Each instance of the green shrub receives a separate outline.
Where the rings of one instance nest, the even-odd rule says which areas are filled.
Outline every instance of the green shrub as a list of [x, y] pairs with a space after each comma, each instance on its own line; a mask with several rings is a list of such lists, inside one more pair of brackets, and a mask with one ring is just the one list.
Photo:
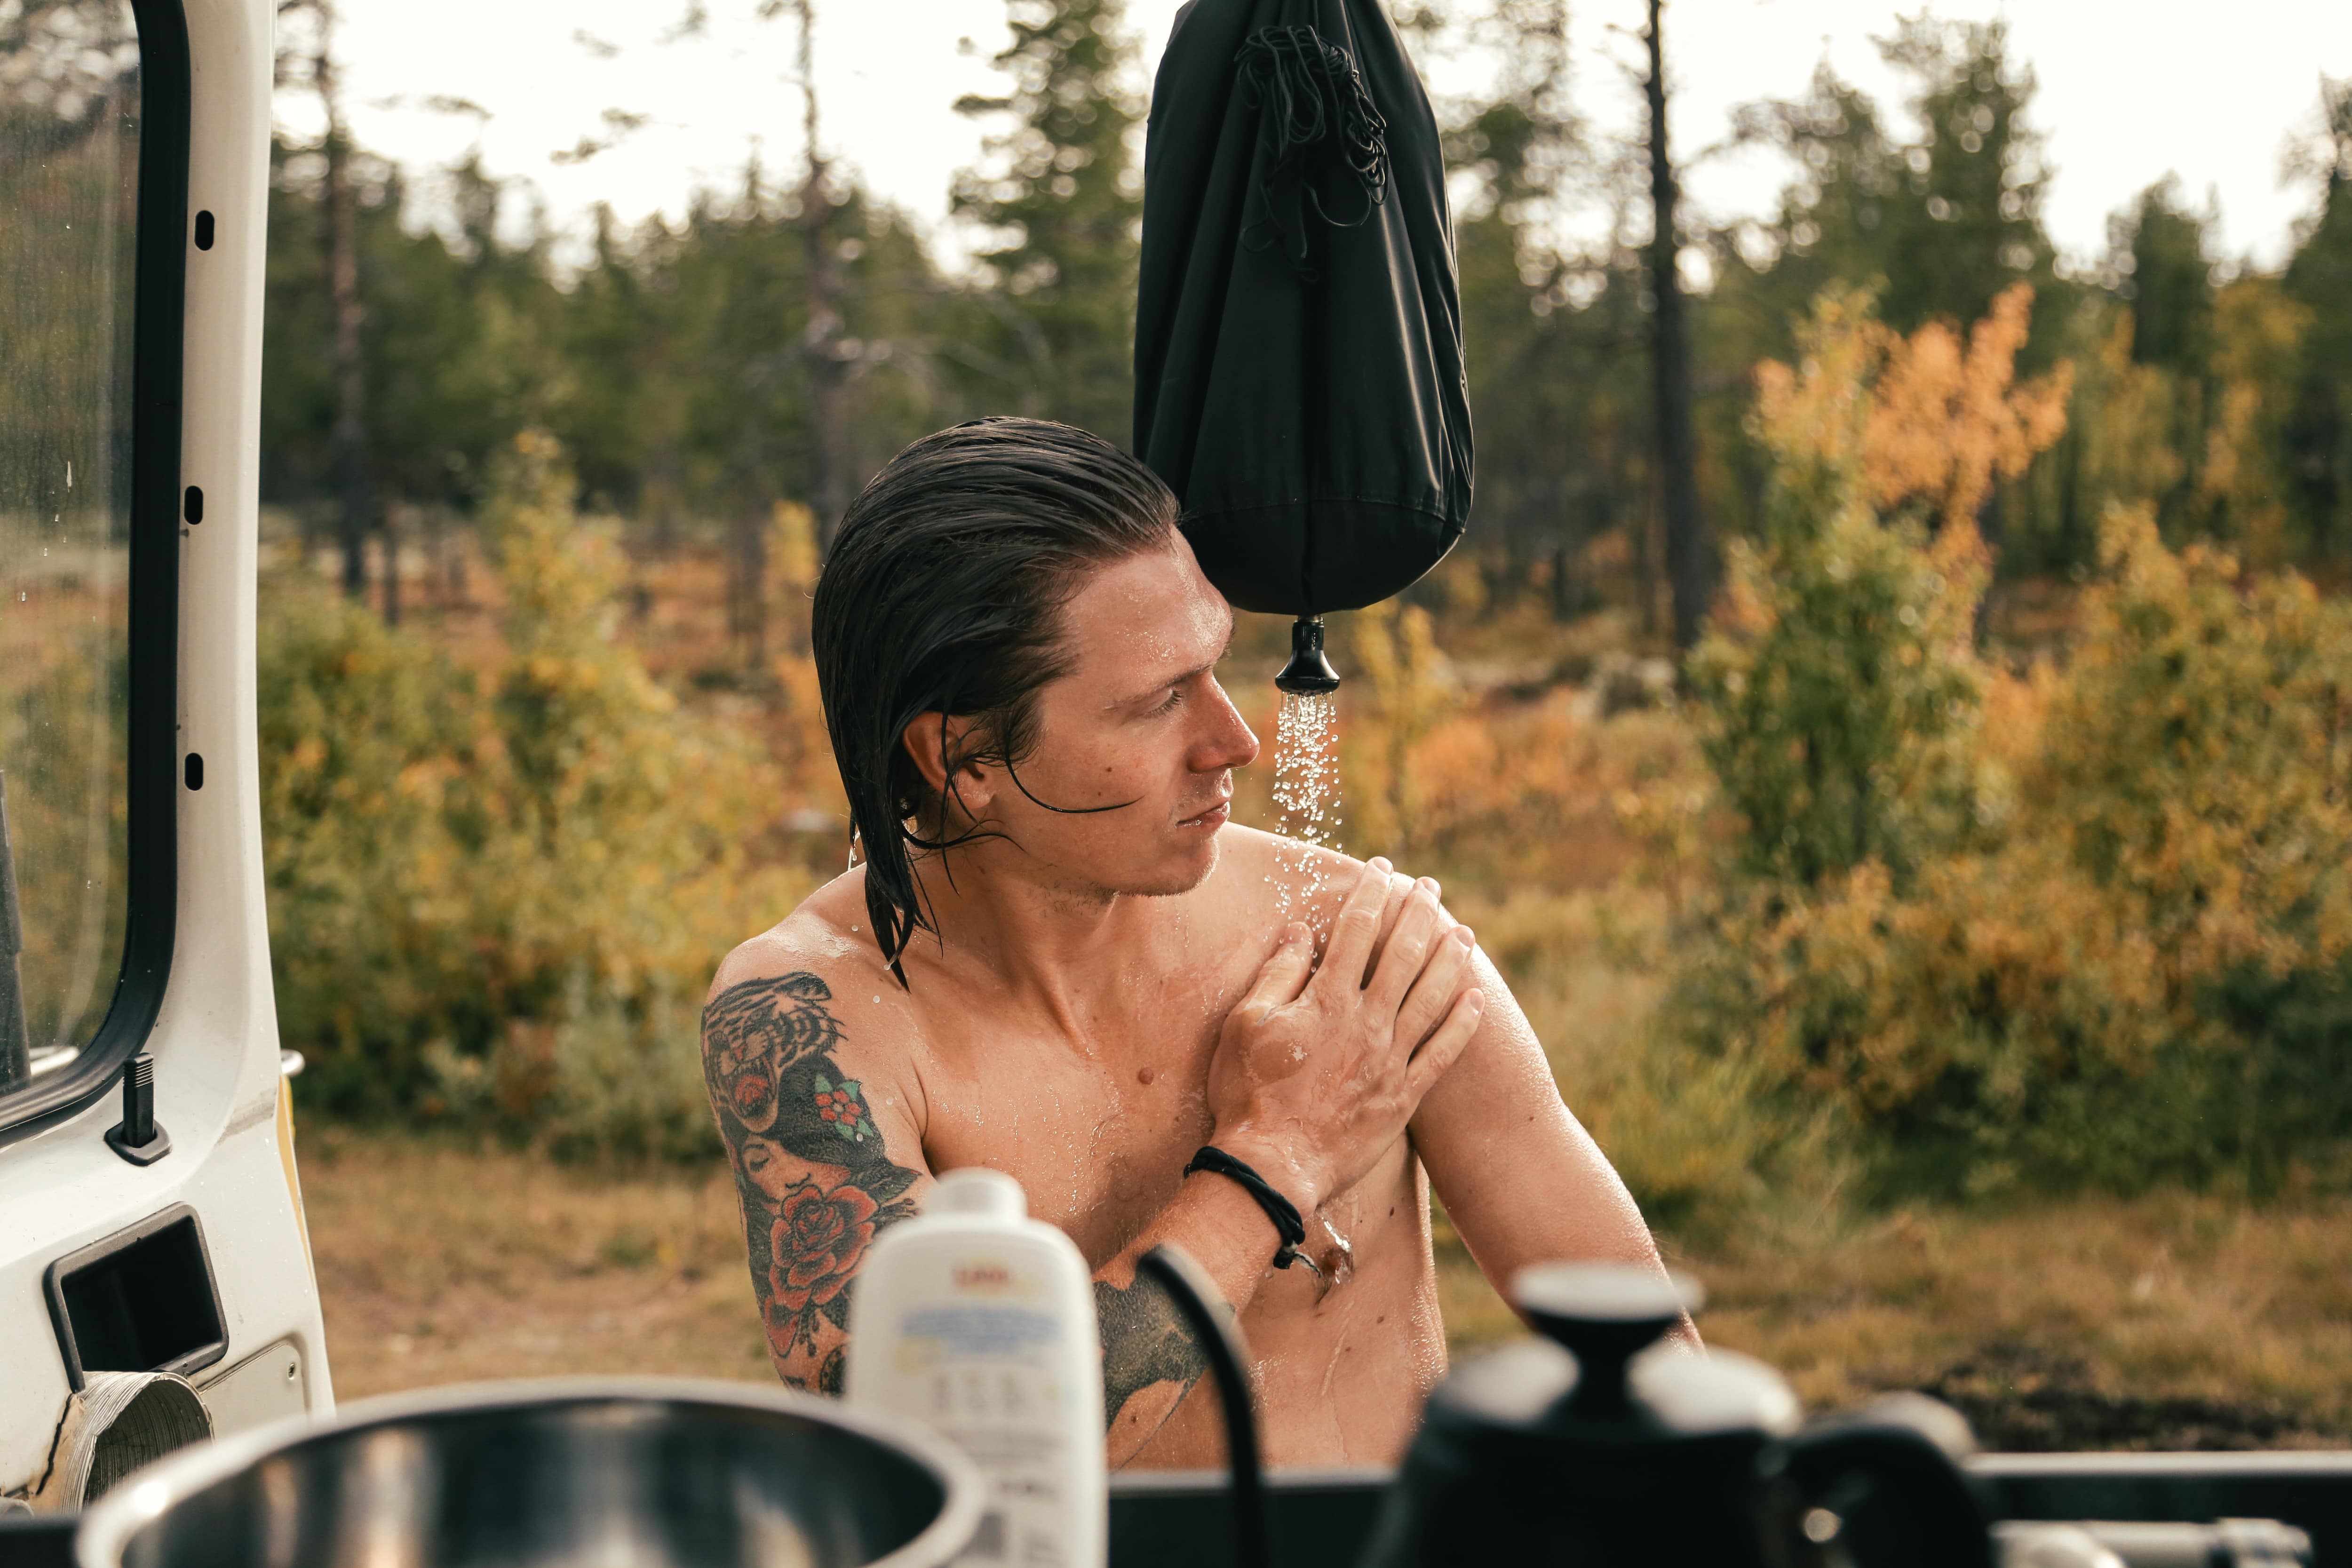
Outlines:
[[807, 879], [774, 850], [782, 781], [756, 740], [682, 708], [616, 634], [622, 564], [612, 539], [574, 514], [572, 481], [551, 441], [528, 434], [506, 455], [485, 521], [506, 608], [502, 639], [480, 672], [310, 584], [274, 579], [266, 585], [260, 683], [266, 852], [282, 1037], [311, 1056], [311, 1099], [336, 1113], [383, 1116], [422, 1112], [487, 1121], [576, 1152], [597, 1148], [673, 1153], [704, 1146], [680, 1109], [705, 1117], [692, 1064], [693, 1005], [726, 949], [798, 901]]
[[1673, 1013], [1681, 1037], [1759, 1067], [1792, 1102], [1825, 1098], [1873, 1139], [1879, 1174], [1894, 1187], [1985, 1190], [2020, 1180], [2133, 1188], [2158, 1179], [2230, 1179], [2264, 1187], [2352, 1135], [2351, 1024], [2352, 786], [2352, 612], [2290, 577], [2242, 586], [2226, 557], [2166, 551], [2145, 511], [2112, 516], [2105, 538], [2110, 577], [2087, 594], [2080, 638], [2066, 673], [2010, 693], [2004, 720], [2032, 731], [2011, 816], [1998, 839], [1924, 860], [1904, 884], [1874, 860], [1808, 884], [1729, 879], [1706, 909], [1705, 935], [1680, 976]]
[[540, 1145], [562, 1158], [716, 1159], [722, 1152], [708, 1106], [700, 1055], [698, 1012], [689, 998], [662, 992], [640, 1011], [623, 999], [593, 993], [584, 970], [573, 971], [560, 1012], [551, 1021], [513, 1019], [488, 1053], [467, 1054], [437, 1040], [426, 1047], [425, 1061], [434, 1085], [427, 1099], [436, 1113], [460, 1125], [489, 1130]]
[[498, 1010], [475, 938], [480, 926], [480, 891], [468, 873], [469, 846], [455, 825], [470, 814], [465, 799], [481, 741], [478, 681], [422, 640], [387, 629], [370, 613], [312, 584], [273, 579], [265, 585], [259, 650], [258, 695], [265, 861], [281, 1038], [310, 1058], [305, 1100], [347, 1113], [401, 1109], [422, 1085], [421, 1049], [429, 1039], [486, 1036]]
[[1878, 1183], [1889, 1188], [1983, 1192], [2018, 1182], [2135, 1187], [2168, 1178], [2270, 1186], [2298, 1168], [2340, 1164], [2352, 1125], [2352, 609], [2291, 574], [2249, 579], [2226, 554], [2164, 546], [2148, 508], [2111, 511], [2066, 666], [2021, 679], [1986, 670], [1970, 649], [1975, 545], [1963, 526], [1930, 539], [1904, 518], [1879, 519], [1864, 500], [1861, 433], [1874, 415], [1868, 332], [1831, 300], [1814, 321], [1802, 374], [1768, 378], [1757, 426], [1774, 461], [1767, 537], [1735, 555], [1725, 611], [1692, 665], [1709, 760], [1734, 819], [1718, 882], [1699, 903], [1662, 1019], [1661, 1059], [1696, 1084], [1735, 1063], [1760, 1098], [1759, 1162], [1810, 1107], [1859, 1133]]
[[1752, 432], [1771, 460], [1762, 538], [1732, 543], [1724, 603], [1688, 669], [1702, 707], [1705, 746], [1727, 802], [1745, 824], [1734, 851], [1739, 876], [1804, 886], [1872, 860], [1906, 879], [1921, 859], [1968, 839], [1976, 817], [1992, 816], [1999, 789], [1972, 765], [1984, 675], [1969, 644], [1986, 565], [1971, 527], [1948, 527], [1932, 544], [1917, 517], [1877, 515], [1864, 460], [1872, 405], [1867, 392], [1882, 353], [1865, 297], [1829, 296], [1801, 334], [1804, 368], [1795, 376], [1768, 366]]

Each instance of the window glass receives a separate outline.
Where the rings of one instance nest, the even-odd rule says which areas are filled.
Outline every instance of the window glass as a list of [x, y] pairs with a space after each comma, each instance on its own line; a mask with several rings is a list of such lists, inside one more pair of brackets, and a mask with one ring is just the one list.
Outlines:
[[131, 11], [120, 0], [0, 0], [0, 1094], [67, 1065], [101, 1023], [119, 968], [125, 921], [125, 743], [131, 314], [140, 104], [139, 56]]

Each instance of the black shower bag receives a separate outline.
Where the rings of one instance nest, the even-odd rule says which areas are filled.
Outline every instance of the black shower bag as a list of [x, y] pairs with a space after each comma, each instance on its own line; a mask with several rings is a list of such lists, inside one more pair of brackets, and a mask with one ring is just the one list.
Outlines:
[[1240, 608], [1304, 616], [1364, 606], [1409, 586], [1440, 560], [1465, 529], [1472, 495], [1472, 446], [1453, 238], [1438, 132], [1427, 96], [1380, 0], [1194, 0], [1180, 13], [1157, 78], [1149, 126], [1137, 348], [1137, 452], [1180, 496], [1185, 531], [1208, 577]]

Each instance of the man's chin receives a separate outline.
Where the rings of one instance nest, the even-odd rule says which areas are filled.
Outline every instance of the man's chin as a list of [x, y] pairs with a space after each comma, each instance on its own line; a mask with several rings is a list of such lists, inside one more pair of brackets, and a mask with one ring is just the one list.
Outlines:
[[1181, 830], [1191, 842], [1184, 845], [1181, 854], [1171, 856], [1155, 870], [1159, 873], [1125, 890], [1142, 897], [1170, 897], [1189, 893], [1202, 885], [1215, 869], [1219, 856], [1217, 827], [1195, 827]]

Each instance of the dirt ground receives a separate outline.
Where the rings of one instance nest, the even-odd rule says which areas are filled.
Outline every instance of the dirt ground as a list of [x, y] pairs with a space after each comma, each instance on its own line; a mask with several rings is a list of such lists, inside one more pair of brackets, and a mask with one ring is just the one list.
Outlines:
[[[1889, 1388], [1925, 1387], [1961, 1406], [1988, 1447], [2013, 1448], [2352, 1447], [2352, 1226], [2325, 1203], [2252, 1209], [2215, 1199], [2162, 1196], [2129, 1201], [2086, 1200], [2004, 1212], [1906, 1212], [1822, 1227], [1797, 1216], [1702, 1252], [1668, 1248], [1712, 1299], [1699, 1321], [1710, 1343], [1762, 1356], [1786, 1372], [1811, 1407], [1843, 1406]], [[585, 1373], [655, 1373], [762, 1381], [770, 1374], [727, 1184], [672, 1169], [609, 1173], [557, 1165], [510, 1151], [328, 1129], [304, 1137], [301, 1170], [339, 1399], [468, 1380]], [[1450, 1237], [1440, 1249], [1442, 1304], [1457, 1354], [1518, 1332], [1517, 1322]]]
[[[509, 1151], [359, 1135], [333, 1127], [302, 1139], [301, 1173], [339, 1400], [468, 1380], [597, 1373], [648, 1373], [761, 1381], [772, 1376], [751, 1294], [731, 1192], [722, 1173], [702, 1180], [673, 1169], [606, 1173], [550, 1164]], [[1457, 1345], [1494, 1340], [1517, 1325], [1456, 1243], [1440, 1258], [1444, 1307]]]

